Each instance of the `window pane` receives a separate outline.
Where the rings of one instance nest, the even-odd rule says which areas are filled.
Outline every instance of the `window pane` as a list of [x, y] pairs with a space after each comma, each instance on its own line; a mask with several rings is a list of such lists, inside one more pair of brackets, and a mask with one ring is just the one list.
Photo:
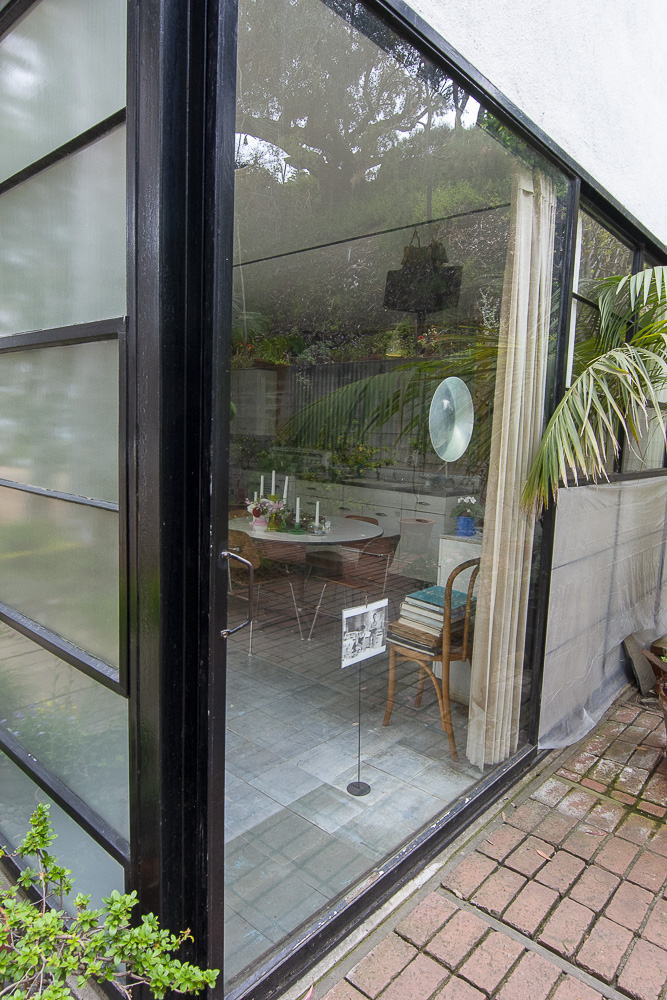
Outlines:
[[[231, 636], [227, 653], [226, 973], [230, 980], [278, 946], [299, 926], [376, 874], [387, 858], [526, 740], [521, 714], [527, 608], [534, 609], [529, 579], [540, 548], [518, 498], [543, 422], [549, 353], [553, 343], [552, 279], [558, 277], [564, 180], [446, 75], [355, 0], [245, 0], [240, 5], [236, 151], [231, 444], [229, 545], [257, 567], [254, 629]], [[410, 653], [396, 664], [396, 686], [389, 687], [400, 635], [443, 648], [443, 608], [438, 602], [452, 573], [465, 610], [472, 565], [478, 559], [474, 649], [455, 650], [449, 686], [453, 724], [429, 677], [418, 697], [419, 669]], [[292, 516], [286, 525], [250, 524], [244, 500], [256, 493], [284, 496]], [[243, 574], [231, 567], [230, 625], [247, 615]], [[366, 796], [353, 795], [359, 734]], [[382, 601], [389, 629], [382, 643]], [[301, 529], [293, 527], [298, 499]]]
[[98, 499], [117, 501], [118, 492], [118, 346], [116, 340], [0, 354], [0, 478]]
[[74, 899], [79, 892], [91, 895], [91, 907], [100, 906], [102, 898], [109, 895], [113, 890], [124, 891], [124, 868], [116, 862], [71, 819], [26, 775], [0, 751], [0, 832], [2, 844], [14, 849], [28, 832], [30, 818], [38, 803], [50, 804], [50, 817], [57, 835], [50, 852], [55, 855], [64, 866], [72, 870], [75, 881], [72, 892], [66, 900], [66, 908], [71, 912], [75, 912]]
[[4, 138], [0, 147], [0, 181], [5, 179], [125, 106], [126, 0], [40, 0], [0, 41], [0, 134]]
[[0, 600], [111, 664], [118, 664], [118, 517], [115, 512], [1, 487], [0, 502], [3, 515], [0, 531]]
[[631, 273], [633, 261], [633, 251], [622, 243], [604, 227], [585, 212], [580, 212], [582, 240], [578, 293], [585, 295], [602, 279], [610, 276]]
[[0, 335], [81, 323], [125, 314], [125, 128], [120, 128], [0, 196]]
[[127, 700], [45, 650], [5, 624], [0, 622], [0, 724], [14, 734], [24, 748], [87, 803], [125, 838], [129, 839], [127, 746]]

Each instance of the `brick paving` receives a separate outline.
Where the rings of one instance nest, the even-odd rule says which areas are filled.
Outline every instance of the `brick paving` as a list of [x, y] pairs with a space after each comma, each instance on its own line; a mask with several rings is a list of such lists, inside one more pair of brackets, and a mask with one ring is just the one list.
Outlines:
[[667, 1000], [667, 825], [667, 767], [665, 727], [658, 707], [641, 708], [630, 695], [625, 702], [614, 706], [581, 745], [559, 756], [557, 770], [537, 779], [457, 853], [409, 909], [370, 949], [362, 944], [356, 951], [363, 955], [332, 988], [331, 975], [315, 992], [315, 1000], [597, 1000], [612, 996], [648, 1000]]

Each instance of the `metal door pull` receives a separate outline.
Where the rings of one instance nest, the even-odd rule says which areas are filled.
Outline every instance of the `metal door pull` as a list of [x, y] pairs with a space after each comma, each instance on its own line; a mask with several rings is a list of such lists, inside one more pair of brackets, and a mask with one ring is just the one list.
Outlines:
[[220, 554], [220, 561], [226, 561], [232, 559], [237, 561], [248, 568], [248, 605], [249, 609], [247, 619], [243, 622], [235, 627], [230, 629], [224, 629], [220, 631], [220, 636], [226, 639], [231, 635], [250, 624], [253, 618], [254, 592], [254, 571], [251, 562], [247, 560], [233, 551], [227, 550], [223, 550]]

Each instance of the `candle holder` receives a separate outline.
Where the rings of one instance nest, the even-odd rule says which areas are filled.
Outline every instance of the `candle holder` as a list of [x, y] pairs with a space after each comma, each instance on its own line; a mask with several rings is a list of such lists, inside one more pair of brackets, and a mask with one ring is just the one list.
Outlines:
[[314, 519], [309, 523], [307, 529], [308, 533], [315, 535], [322, 535], [326, 534], [326, 530], [324, 525], [321, 521], [317, 524]]

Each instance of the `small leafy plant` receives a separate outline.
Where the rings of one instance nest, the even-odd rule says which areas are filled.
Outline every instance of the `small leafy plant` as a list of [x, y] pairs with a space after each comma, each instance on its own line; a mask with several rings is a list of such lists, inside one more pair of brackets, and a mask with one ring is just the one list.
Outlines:
[[144, 915], [136, 926], [131, 926], [131, 911], [137, 903], [136, 892], [122, 894], [115, 890], [103, 902], [103, 909], [89, 909], [90, 897], [79, 893], [75, 898], [76, 914], [72, 917], [63, 910], [63, 900], [71, 891], [73, 883], [71, 875], [48, 850], [56, 836], [49, 817], [49, 806], [40, 803], [30, 819], [30, 831], [13, 854], [0, 847], [0, 855], [36, 859], [38, 869], [24, 868], [17, 882], [32, 898], [26, 898], [17, 885], [0, 891], [0, 997], [24, 998], [37, 997], [59, 1000], [72, 997], [71, 982], [81, 988], [90, 978], [99, 982], [114, 981], [127, 998], [135, 985], [146, 984], [158, 1000], [169, 990], [181, 993], [197, 993], [205, 987], [214, 985], [219, 970], [204, 970], [170, 956], [191, 935], [188, 930], [176, 936], [161, 928], [154, 914]]

